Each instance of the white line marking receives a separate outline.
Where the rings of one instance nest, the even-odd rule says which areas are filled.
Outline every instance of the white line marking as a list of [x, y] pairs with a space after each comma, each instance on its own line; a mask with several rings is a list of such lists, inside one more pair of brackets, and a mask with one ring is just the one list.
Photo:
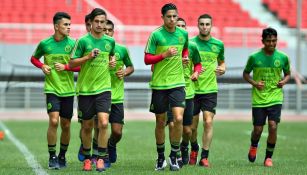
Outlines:
[[36, 160], [34, 156], [23, 143], [16, 138], [5, 125], [5, 124], [0, 121], [0, 128], [2, 128], [3, 129], [5, 133], [5, 137], [9, 139], [11, 142], [15, 144], [15, 145], [24, 156], [28, 164], [33, 170], [37, 175], [48, 175], [48, 174]]

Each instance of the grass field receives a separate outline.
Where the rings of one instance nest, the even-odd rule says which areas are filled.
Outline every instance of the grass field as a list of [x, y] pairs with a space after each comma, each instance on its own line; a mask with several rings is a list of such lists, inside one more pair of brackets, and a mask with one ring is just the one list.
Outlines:
[[[307, 131], [306, 122], [282, 122], [279, 127], [279, 139], [273, 157], [274, 167], [270, 168], [263, 167], [263, 162], [265, 151], [267, 130], [265, 130], [261, 140], [257, 159], [255, 163], [249, 163], [247, 159], [247, 153], [249, 146], [249, 134], [252, 126], [250, 122], [237, 122], [216, 121], [214, 127], [214, 137], [210, 152], [210, 160], [212, 167], [207, 169], [197, 166], [185, 166], [178, 172], [170, 172], [168, 167], [164, 172], [155, 172], [154, 168], [156, 156], [154, 134], [154, 122], [150, 121], [127, 121], [125, 125], [124, 135], [122, 140], [118, 145], [118, 161], [109, 169], [104, 173], [111, 174], [140, 174], [144, 175], [151, 174], [217, 174], [221, 175], [238, 174], [283, 174], [307, 174], [307, 153], [306, 149], [307, 141]], [[48, 125], [47, 121], [6, 121], [3, 122], [15, 137], [25, 145], [34, 156], [37, 161], [44, 169], [49, 174], [98, 174], [98, 172], [93, 171], [89, 173], [81, 171], [82, 167], [82, 163], [78, 161], [77, 156], [78, 147], [80, 142], [78, 136], [79, 125], [75, 120], [72, 125], [72, 130], [71, 141], [67, 155], [68, 163], [68, 167], [60, 170], [47, 170], [48, 157], [46, 135], [46, 130]], [[0, 153], [1, 157], [0, 166], [0, 174], [26, 174], [36, 174], [28, 164], [24, 156], [6, 136], [0, 143]], [[169, 154], [169, 148], [167, 143], [166, 156]], [[198, 127], [201, 133], [202, 127]], [[201, 135], [198, 136], [200, 141]]]

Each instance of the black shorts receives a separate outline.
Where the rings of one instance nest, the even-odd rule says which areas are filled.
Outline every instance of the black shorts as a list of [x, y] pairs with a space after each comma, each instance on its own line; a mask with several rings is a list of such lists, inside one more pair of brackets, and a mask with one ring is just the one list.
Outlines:
[[115, 123], [124, 124], [124, 108], [123, 103], [119, 103], [117, 104], [112, 104], [111, 107], [111, 112], [109, 118], [109, 122], [111, 123]]
[[156, 114], [160, 114], [168, 111], [169, 107], [185, 107], [185, 92], [184, 87], [176, 87], [178, 88], [174, 88], [166, 90], [152, 90], [152, 96], [150, 108], [150, 112], [152, 112]]
[[211, 112], [215, 114], [216, 113], [216, 109], [215, 109], [217, 105], [217, 93], [211, 93], [207, 94], [196, 94], [194, 98], [194, 108], [193, 115], [197, 115], [201, 112], [199, 111], [207, 111]]
[[73, 108], [74, 100], [74, 96], [64, 97], [58, 97], [57, 95], [53, 94], [46, 94], [46, 98], [47, 110], [48, 113], [53, 112], [59, 112], [60, 117], [64, 118], [71, 119], [73, 115]]
[[[194, 104], [194, 100], [192, 99], [186, 99], [185, 102], [186, 105], [184, 110], [183, 119], [183, 126], [188, 126], [192, 124], [193, 112]], [[167, 112], [167, 118], [168, 116], [167, 125], [168, 123], [173, 121], [173, 115], [170, 107], [169, 110]]]
[[111, 107], [111, 93], [110, 91], [106, 91], [96, 95], [91, 95], [87, 96], [79, 95], [78, 98], [78, 117], [83, 120], [89, 120], [93, 118], [98, 112], [110, 113]]
[[267, 107], [253, 107], [252, 109], [253, 125], [256, 126], [262, 126], [266, 124], [266, 118], [268, 117], [269, 122], [271, 120], [277, 122], [275, 123], [279, 123], [280, 121], [281, 112], [282, 106], [281, 104], [276, 104], [278, 105], [275, 105]]

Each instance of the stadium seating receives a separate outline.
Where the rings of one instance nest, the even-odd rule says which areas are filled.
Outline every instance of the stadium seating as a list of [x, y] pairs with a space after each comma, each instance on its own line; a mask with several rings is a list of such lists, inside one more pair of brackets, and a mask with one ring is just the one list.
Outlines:
[[[297, 21], [296, 22], [297, 16], [297, 0], [262, 0], [263, 5], [268, 8], [271, 12], [275, 14], [280, 21], [288, 25], [289, 27], [294, 28], [296, 27]], [[307, 29], [307, 1], [305, 0], [303, 0], [302, 3], [302, 28], [303, 28]]]
[[[231, 0], [173, 0], [172, 2], [176, 4], [178, 8], [180, 16], [187, 20], [187, 26], [196, 26], [198, 16], [204, 13], [212, 14], [213, 18], [213, 24], [215, 28], [213, 31], [214, 36], [224, 41], [227, 47], [241, 47], [239, 46], [255, 47], [259, 47], [259, 38], [255, 41], [249, 39], [254, 37], [255, 33], [246, 32], [245, 29], [254, 28], [264, 28], [258, 21], [250, 17], [249, 13], [243, 10], [238, 3], [236, 3]], [[72, 17], [72, 37], [78, 37], [78, 34], [84, 33], [83, 28], [76, 32], [73, 24], [83, 24], [85, 15], [93, 9], [85, 0], [48, 0], [44, 1], [38, 0], [1, 0], [0, 23], [42, 24], [51, 24], [53, 15], [57, 11], [67, 11]], [[162, 23], [160, 10], [163, 4], [170, 2], [167, 0], [115, 0], [110, 1], [102, 0], [96, 0], [100, 5], [125, 25], [134, 26], [158, 26]], [[8, 30], [4, 28], [0, 28], [0, 41], [14, 43], [35, 43], [41, 39], [46, 37], [52, 34], [52, 28], [48, 30], [28, 29], [18, 29]], [[145, 45], [147, 39], [150, 31], [141, 31], [125, 30], [121, 36], [120, 41], [128, 45]], [[240, 28], [237, 30], [226, 30], [230, 28]], [[248, 39], [245, 42], [239, 39]], [[192, 36], [198, 32], [193, 32]], [[257, 36], [260, 33], [256, 32]]]

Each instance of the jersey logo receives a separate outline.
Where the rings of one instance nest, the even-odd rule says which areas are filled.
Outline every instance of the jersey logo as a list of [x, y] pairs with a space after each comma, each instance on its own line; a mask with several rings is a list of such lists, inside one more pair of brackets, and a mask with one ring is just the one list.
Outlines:
[[162, 46], [163, 45], [167, 43], [166, 39], [162, 39], [161, 42]]
[[217, 47], [218, 46], [213, 45], [212, 44], [211, 49], [213, 52], [218, 52], [219, 51]]
[[88, 45], [87, 48], [87, 50], [92, 50], [93, 49], [92, 45]]
[[50, 47], [51, 46], [47, 47], [47, 51], [51, 51], [53, 49]]
[[183, 44], [184, 42], [184, 38], [181, 36], [178, 37], [179, 44]]
[[64, 49], [66, 53], [67, 51], [67, 53], [71, 52], [72, 48], [70, 45], [66, 45]]
[[82, 112], [83, 111], [78, 110], [78, 117], [82, 118], [82, 114], [83, 116]]
[[111, 50], [111, 48], [110, 44], [106, 44], [105, 47], [106, 50], [109, 51]]
[[262, 64], [262, 63], [259, 59], [256, 63], [257, 66], [261, 66]]
[[52, 105], [53, 104], [49, 103], [48, 102], [47, 107], [48, 110], [52, 109]]
[[281, 63], [280, 64], [280, 60], [275, 60], [274, 63], [275, 68], [276, 67], [280, 67]]

